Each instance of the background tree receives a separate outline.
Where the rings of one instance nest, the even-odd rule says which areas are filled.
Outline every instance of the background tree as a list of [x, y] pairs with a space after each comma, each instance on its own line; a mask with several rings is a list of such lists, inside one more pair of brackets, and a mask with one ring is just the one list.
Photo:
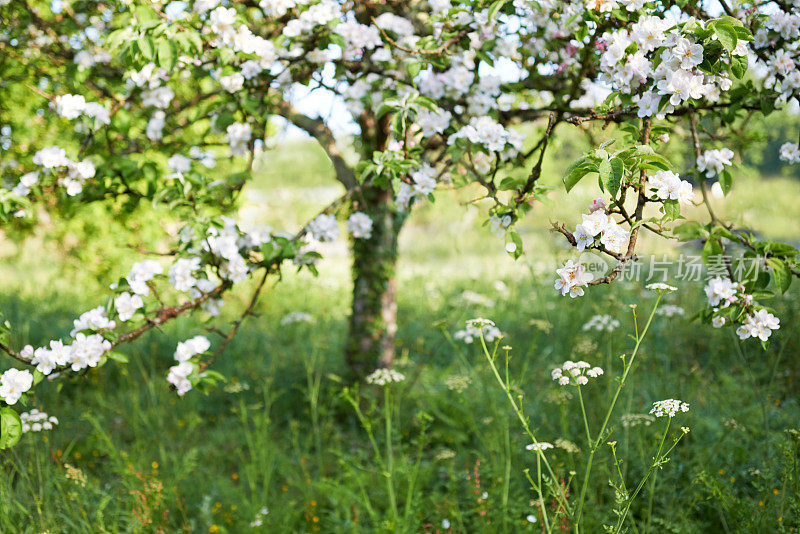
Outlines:
[[[567, 191], [586, 176], [597, 175], [600, 197], [572, 231], [559, 222], [553, 228], [580, 251], [589, 248], [614, 260], [614, 267], [603, 278], [594, 278], [572, 259], [558, 271], [555, 285], [565, 296], [580, 297], [588, 286], [613, 282], [634, 261], [640, 232], [685, 240], [701, 239], [708, 262], [735, 246], [768, 266], [755, 280], [743, 280], [728, 263], [708, 287], [709, 307], [701, 316], [716, 326], [734, 325], [741, 338], [756, 337], [766, 343], [779, 320], [758, 300], [785, 291], [798, 273], [796, 249], [789, 244], [768, 242], [716, 217], [707, 198], [707, 187], [715, 179], [724, 193], [732, 187], [734, 155], [724, 144], [752, 115], [767, 115], [795, 98], [799, 83], [794, 44], [800, 25], [793, 6], [710, 6], [689, 2], [598, 1], [545, 4], [522, 1], [363, 2], [268, 0], [221, 5], [217, 0], [199, 0], [190, 5], [180, 2], [65, 2], [55, 14], [42, 1], [3, 4], [2, 115], [9, 147], [3, 160], [8, 183], [3, 192], [0, 216], [9, 229], [31, 227], [42, 208], [67, 212], [89, 202], [101, 202], [122, 213], [145, 201], [168, 207], [174, 219], [185, 222], [167, 254], [176, 258], [167, 271], [157, 263], [141, 262], [114, 288], [113, 303], [76, 320], [74, 345], [16, 351], [4, 342], [5, 352], [44, 375], [101, 364], [113, 347], [188, 311], [201, 307], [213, 315], [224, 292], [258, 270], [261, 274], [251, 301], [207, 360], [205, 342], [183, 352], [169, 378], [181, 392], [216, 379], [208, 367], [251, 312], [268, 275], [278, 273], [285, 260], [313, 270], [318, 256], [309, 245], [338, 238], [337, 215], [345, 216], [354, 241], [354, 293], [347, 356], [356, 374], [391, 362], [395, 324], [393, 272], [404, 214], [440, 187], [474, 185], [488, 205], [488, 220], [514, 258], [523, 254], [523, 241], [512, 227], [548, 190], [539, 183], [544, 157], [559, 129], [590, 124], [617, 125], [616, 138], [605, 139], [571, 166], [564, 179]], [[243, 228], [220, 214], [233, 205], [250, 177], [255, 155], [277, 116], [309, 133], [327, 152], [346, 194], [297, 232], [285, 233]], [[346, 106], [358, 131], [353, 142], [359, 160], [351, 166], [329, 123], [297, 108], [296, 90], [332, 92]], [[686, 139], [695, 151], [691, 169], [676, 168], [661, 152], [671, 135]], [[682, 221], [682, 205], [698, 202], [709, 208], [707, 221]], [[798, 144], [788, 141], [779, 150], [784, 161], [800, 162]], [[696, 198], [687, 173], [699, 184], [702, 200]], [[162, 292], [168, 291], [178, 302], [168, 306]], [[117, 327], [132, 319], [138, 323], [120, 332]], [[207, 170], [226, 159], [222, 173]], [[25, 376], [12, 390], [27, 390]], [[162, 279], [171, 289], [156, 289]]]

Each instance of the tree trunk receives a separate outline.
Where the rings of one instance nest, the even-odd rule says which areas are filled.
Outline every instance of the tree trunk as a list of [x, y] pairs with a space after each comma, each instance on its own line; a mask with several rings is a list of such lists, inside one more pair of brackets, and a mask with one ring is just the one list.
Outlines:
[[353, 297], [346, 351], [346, 360], [354, 376], [362, 376], [381, 366], [390, 366], [394, 355], [394, 344], [397, 327], [396, 319], [397, 309], [395, 298], [395, 272], [398, 255], [398, 236], [407, 214], [397, 211], [393, 204], [392, 190], [372, 187], [366, 189], [353, 204], [354, 210], [364, 212], [373, 220], [371, 239], [354, 239], [353, 250]]

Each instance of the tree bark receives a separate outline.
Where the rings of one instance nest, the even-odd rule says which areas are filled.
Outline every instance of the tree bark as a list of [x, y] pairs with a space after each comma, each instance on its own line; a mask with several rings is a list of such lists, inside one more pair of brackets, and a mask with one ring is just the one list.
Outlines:
[[353, 204], [354, 211], [366, 213], [373, 221], [371, 239], [353, 239], [353, 298], [345, 356], [351, 371], [355, 376], [362, 376], [380, 366], [385, 367], [391, 366], [394, 354], [395, 335], [397, 330], [397, 307], [395, 299], [396, 283], [395, 273], [398, 254], [398, 236], [407, 215], [394, 208], [392, 190], [373, 187], [366, 189]]

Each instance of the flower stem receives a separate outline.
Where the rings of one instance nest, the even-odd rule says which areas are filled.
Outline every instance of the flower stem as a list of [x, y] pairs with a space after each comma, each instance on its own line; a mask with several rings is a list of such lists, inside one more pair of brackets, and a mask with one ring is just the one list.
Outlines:
[[659, 294], [655, 304], [641, 333], [638, 332], [638, 322], [636, 325], [636, 342], [631, 356], [625, 364], [624, 370], [618, 386], [596, 438], [593, 443], [590, 438], [590, 448], [586, 471], [582, 485], [577, 510], [574, 521], [575, 529], [576, 534], [580, 529], [580, 522], [591, 472], [594, 456], [604, 436], [604, 434], [623, 387], [637, 355], [642, 342], [651, 324], [661, 299], [661, 294]]

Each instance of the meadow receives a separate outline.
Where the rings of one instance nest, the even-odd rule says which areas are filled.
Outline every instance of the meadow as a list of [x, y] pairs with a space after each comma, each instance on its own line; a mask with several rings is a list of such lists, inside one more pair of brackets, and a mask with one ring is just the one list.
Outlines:
[[[631, 352], [634, 321], [648, 316], [656, 299], [640, 280], [595, 289], [584, 299], [563, 298], [551, 287], [555, 265], [570, 254], [547, 229], [550, 220], [570, 221], [596, 192], [588, 182], [568, 199], [556, 188], [549, 204], [538, 206], [520, 228], [528, 254], [514, 263], [482, 221], [478, 206], [464, 210], [471, 191], [448, 192], [413, 213], [402, 234], [398, 290], [397, 368], [407, 379], [393, 386], [390, 435], [392, 496], [386, 483], [387, 444], [384, 390], [365, 384], [347, 386], [342, 355], [350, 293], [347, 244], [324, 245], [319, 277], [286, 270], [280, 283], [271, 283], [254, 318], [249, 318], [216, 365], [229, 382], [205, 396], [195, 391], [179, 399], [164, 380], [176, 343], [205, 329], [196, 319], [184, 319], [127, 347], [129, 366], [108, 365], [81, 378], [47, 386], [36, 402], [61, 421], [52, 431], [28, 434], [0, 459], [0, 531], [5, 532], [542, 532], [541, 511], [525, 473], [537, 460], [477, 341], [467, 344], [455, 336], [472, 317], [491, 318], [505, 335], [498, 345], [512, 347], [508, 370], [514, 393], [541, 439], [558, 444], [550, 456], [555, 473], [567, 484], [589, 448], [575, 396], [551, 380], [550, 370], [565, 360], [586, 360], [606, 373], [583, 390], [588, 422], [596, 429], [621, 367], [619, 355]], [[800, 337], [795, 326], [800, 316], [797, 286], [774, 305], [783, 325], [765, 352], [759, 344], [690, 320], [705, 303], [701, 283], [681, 283], [678, 291], [664, 297], [610, 423], [624, 478], [638, 480], [648, 466], [664, 422], [645, 417], [653, 401], [678, 397], [692, 406], [675, 424], [691, 428], [630, 510], [631, 532], [794, 532], [800, 527]], [[149, 211], [132, 223], [112, 220], [98, 208], [90, 208], [19, 243], [3, 240], [1, 309], [16, 329], [14, 342], [40, 343], [68, 332], [75, 312], [99, 305], [103, 288], [123, 274], [138, 254], [129, 243], [155, 248], [165, 213]], [[322, 154], [304, 144], [290, 144], [265, 153], [256, 169], [258, 179], [244, 193], [238, 216], [291, 230], [340, 193]], [[800, 182], [790, 177], [762, 177], [748, 170], [727, 199], [714, 201], [720, 213], [740, 214], [736, 222], [795, 243], [800, 232]], [[585, 532], [599, 532], [613, 521], [615, 466], [602, 456], [596, 464], [586, 497]], [[646, 239], [642, 249], [656, 255], [696, 254], [691, 243], [681, 247]], [[547, 181], [557, 187], [561, 163], [573, 157], [568, 152], [547, 164]], [[584, 327], [597, 314], [619, 321], [610, 331]], [[222, 315], [233, 317], [248, 294], [239, 288]], [[293, 311], [308, 314], [310, 320], [290, 321]]]

